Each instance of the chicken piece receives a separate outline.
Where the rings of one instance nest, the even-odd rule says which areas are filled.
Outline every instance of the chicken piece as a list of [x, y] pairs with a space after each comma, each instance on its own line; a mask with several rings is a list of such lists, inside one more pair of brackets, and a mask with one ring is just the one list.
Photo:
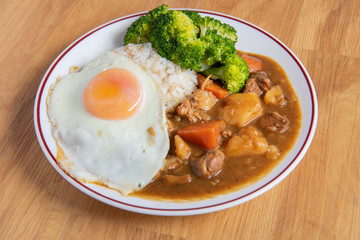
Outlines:
[[206, 110], [206, 111], [211, 109], [214, 104], [216, 103], [217, 99], [215, 95], [211, 92], [206, 90], [198, 89], [193, 93], [193, 96], [191, 100], [192, 102], [192, 106], [197, 109]]
[[189, 121], [193, 123], [198, 121], [199, 120], [208, 120], [209, 116], [205, 114], [204, 110], [205, 111], [210, 110], [217, 100], [216, 96], [211, 92], [206, 90], [198, 89], [193, 93], [192, 99], [186, 98], [183, 101], [176, 109], [177, 114], [182, 117], [186, 117]]
[[225, 157], [224, 153], [220, 150], [211, 150], [201, 157], [199, 158], [195, 158], [190, 160], [190, 163], [193, 171], [196, 176], [200, 178], [208, 179], [217, 175], [222, 169]]
[[288, 103], [287, 102], [285, 99], [281, 86], [277, 85], [278, 86], [271, 87], [271, 88], [264, 96], [264, 102], [269, 105], [273, 105], [284, 106]]
[[198, 120], [209, 121], [211, 120], [211, 116], [205, 111], [204, 110], [194, 109], [194, 115]]
[[267, 72], [260, 71], [259, 72], [255, 72], [251, 74], [249, 78], [246, 82], [246, 84], [243, 92], [245, 93], [248, 92], [253, 92], [260, 96], [261, 95], [264, 93], [266, 93], [271, 87], [271, 82], [270, 77], [265, 73]]
[[192, 178], [190, 174], [187, 174], [179, 176], [167, 174], [166, 174], [162, 176], [162, 180], [166, 183], [171, 184], [181, 184], [190, 183], [192, 180]]
[[222, 132], [222, 137], [227, 138], [231, 136], [233, 134], [231, 130], [227, 129]]
[[176, 156], [183, 160], [187, 160], [191, 153], [191, 148], [179, 135], [175, 135], [174, 140], [175, 152]]
[[247, 93], [241, 93], [233, 94], [224, 99], [225, 106], [219, 111], [219, 118], [225, 120], [228, 124], [232, 125], [236, 125], [241, 127], [247, 124], [261, 115], [263, 111], [261, 104], [260, 98], [254, 93], [251, 92]]
[[254, 127], [250, 126], [241, 131], [239, 135], [235, 135], [230, 138], [228, 142], [224, 148], [225, 155], [228, 157], [234, 157], [248, 155], [260, 155], [265, 153], [268, 149], [268, 143], [266, 139], [262, 136], [261, 132]]
[[262, 71], [258, 71], [260, 72], [256, 72], [251, 75], [251, 78], [254, 78], [260, 89], [265, 93], [270, 89], [272, 84], [271, 83], [270, 77], [268, 76], [266, 72]]
[[276, 112], [272, 112], [267, 114], [259, 120], [259, 123], [260, 127], [264, 128], [271, 132], [274, 132], [281, 133], [287, 130], [287, 129], [289, 125], [289, 120], [285, 117], [287, 116], [283, 116]]
[[171, 171], [178, 167], [182, 162], [182, 161], [175, 156], [171, 155], [168, 155], [164, 160], [163, 166], [161, 170], [162, 171], [166, 172]]
[[261, 90], [256, 82], [257, 81], [253, 78], [249, 78], [246, 82], [246, 84], [244, 88], [243, 93], [252, 92], [258, 95], [259, 96], [263, 94], [262, 90]]
[[182, 117], [186, 117], [190, 122], [196, 122], [198, 119], [194, 114], [192, 105], [189, 99], [187, 98], [186, 97], [183, 101], [176, 109], [177, 114]]

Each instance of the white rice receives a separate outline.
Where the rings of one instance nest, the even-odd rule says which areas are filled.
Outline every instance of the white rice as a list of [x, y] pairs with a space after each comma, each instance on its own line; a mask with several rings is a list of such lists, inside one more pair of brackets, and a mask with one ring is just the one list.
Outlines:
[[176, 106], [183, 101], [185, 97], [192, 94], [196, 90], [197, 80], [196, 74], [194, 71], [181, 69], [180, 66], [162, 57], [152, 47], [150, 42], [145, 44], [131, 44], [115, 49], [114, 52], [127, 57], [143, 67], [152, 77], [155, 81], [162, 94], [165, 105], [166, 112], [173, 111]]

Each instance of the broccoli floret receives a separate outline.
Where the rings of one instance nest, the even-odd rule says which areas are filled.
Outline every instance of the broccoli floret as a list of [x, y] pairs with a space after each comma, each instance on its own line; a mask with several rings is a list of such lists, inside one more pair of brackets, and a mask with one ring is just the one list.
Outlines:
[[168, 6], [164, 4], [160, 6], [150, 11], [149, 11], [147, 15], [149, 15], [151, 18], [153, 22], [159, 15], [167, 13], [169, 10], [168, 11]]
[[193, 70], [198, 70], [202, 67], [200, 64], [205, 51], [204, 44], [197, 36], [199, 30], [193, 23], [193, 22], [187, 15], [180, 11], [170, 11], [159, 16], [153, 23], [154, 27], [150, 32], [149, 38], [152, 45], [157, 51], [159, 55], [179, 64], [183, 68], [189, 68]]
[[168, 6], [166, 5], [162, 5], [148, 12], [146, 15], [142, 16], [135, 21], [127, 30], [127, 32], [124, 39], [125, 45], [130, 43], [139, 44], [149, 42], [149, 34], [151, 27], [151, 26], [154, 21], [158, 16], [167, 12], [168, 12]]
[[227, 24], [213, 18], [207, 16], [203, 17], [201, 17], [199, 13], [195, 11], [183, 10], [182, 12], [186, 14], [194, 23], [200, 30], [200, 34], [199, 37], [204, 37], [209, 30], [216, 30], [218, 35], [229, 38], [230, 39], [235, 42], [237, 42], [237, 33], [235, 29], [231, 26]]
[[174, 52], [171, 56], [170, 60], [179, 64], [182, 68], [186, 69], [189, 68], [195, 71], [199, 71], [201, 68], [201, 62], [203, 58], [205, 48], [203, 43], [200, 39], [197, 39], [190, 41], [185, 44], [181, 43], [177, 46]]
[[221, 62], [223, 66], [216, 67], [218, 66], [212, 66], [207, 69], [203, 72], [206, 76], [212, 74], [211, 78], [216, 79], [221, 79], [229, 92], [234, 93], [239, 92], [245, 86], [246, 80], [249, 76], [249, 72], [248, 67], [245, 61], [235, 53], [225, 57], [224, 61]]
[[180, 11], [182, 12], [188, 16], [194, 23], [197, 23], [201, 17], [199, 13], [195, 11], [184, 10]]
[[237, 42], [237, 33], [234, 27], [231, 26], [225, 23], [221, 23], [219, 20], [206, 16], [204, 17], [200, 17], [196, 22], [195, 20], [195, 24], [200, 30], [200, 37], [204, 37], [205, 36], [207, 31], [212, 30], [216, 30], [218, 35], [228, 38], [235, 42]]
[[149, 41], [148, 37], [150, 28], [151, 20], [151, 18], [147, 15], [143, 16], [142, 16], [135, 21], [127, 30], [127, 32], [124, 39], [125, 45], [131, 43], [138, 44], [145, 43]]
[[125, 44], [132, 43], [136, 44], [150, 42], [160, 55], [178, 64], [184, 69], [188, 68], [197, 71], [202, 71], [207, 75], [212, 74], [213, 79], [221, 79], [230, 93], [239, 92], [244, 86], [249, 74], [248, 67], [245, 61], [237, 55], [235, 45], [237, 39], [236, 30], [231, 26], [210, 17], [201, 17], [198, 12], [190, 11], [186, 10], [182, 11], [169, 11], [167, 5], [162, 5], [136, 20], [129, 28], [125, 37]]
[[206, 48], [205, 52], [204, 59], [205, 60], [207, 65], [211, 66], [218, 62], [221, 62], [226, 56], [231, 55], [236, 53], [235, 44], [235, 42], [234, 42], [228, 38], [218, 35], [216, 30], [208, 30], [205, 35], [205, 36], [201, 38], [204, 42], [206, 44]]

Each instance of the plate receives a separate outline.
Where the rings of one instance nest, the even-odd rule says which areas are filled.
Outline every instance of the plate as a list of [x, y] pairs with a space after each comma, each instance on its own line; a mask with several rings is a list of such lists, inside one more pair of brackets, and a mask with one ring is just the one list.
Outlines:
[[242, 51], [255, 53], [271, 57], [283, 67], [299, 97], [301, 108], [303, 113], [302, 126], [298, 139], [293, 148], [274, 170], [257, 182], [241, 190], [214, 198], [200, 201], [178, 203], [148, 200], [134, 197], [125, 197], [116, 191], [90, 184], [85, 184], [76, 180], [61, 169], [56, 162], [56, 145], [51, 134], [51, 129], [46, 110], [46, 98], [51, 84], [55, 82], [58, 76], [63, 76], [67, 74], [70, 66], [75, 65], [82, 66], [102, 53], [116, 48], [123, 45], [123, 38], [127, 28], [140, 16], [147, 12], [138, 13], [119, 18], [104, 24], [88, 32], [69, 45], [52, 63], [41, 81], [36, 97], [34, 107], [34, 121], [37, 138], [46, 157], [59, 174], [79, 190], [96, 199], [112, 206], [126, 210], [145, 214], [160, 215], [171, 215], [175, 216], [201, 214], [221, 210], [238, 205], [260, 195], [273, 187], [281, 181], [294, 169], [304, 156], [312, 141], [316, 129], [318, 114], [318, 108], [316, 94], [312, 81], [307, 71], [301, 62], [290, 49], [275, 37], [266, 31], [246, 21], [221, 13], [195, 9], [187, 9], [197, 11], [203, 16], [209, 16], [231, 25], [237, 30], [239, 39], [235, 47]]

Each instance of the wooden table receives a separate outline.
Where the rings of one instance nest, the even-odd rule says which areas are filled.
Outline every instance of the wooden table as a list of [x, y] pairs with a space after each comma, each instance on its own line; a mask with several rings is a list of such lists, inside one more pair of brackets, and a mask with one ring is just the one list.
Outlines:
[[299, 166], [281, 183], [263, 195], [241, 205], [225, 210], [208, 214], [184, 217], [166, 217], [137, 214], [112, 207], [91, 198], [79, 191], [62, 178], [47, 161], [36, 139], [33, 124], [33, 105], [36, 92], [43, 75], [56, 56], [75, 39], [93, 28], [110, 20], [129, 14], [152, 9], [163, 3], [159, 1], [129, 0], [117, 1], [88, 1], [0, 0], [0, 112], [0, 239], [109, 239], [113, 238], [122, 239], [360, 239], [360, 123], [360, 1], [342, 0], [267, 1], [263, 0], [246, 1], [240, 0], [214, 1], [203, 0], [195, 1], [167, 1], [170, 7], [182, 7], [203, 9], [221, 12], [252, 22], [275, 35], [295, 52], [304, 64], [312, 77], [318, 95], [319, 109], [319, 122], [313, 143]]

